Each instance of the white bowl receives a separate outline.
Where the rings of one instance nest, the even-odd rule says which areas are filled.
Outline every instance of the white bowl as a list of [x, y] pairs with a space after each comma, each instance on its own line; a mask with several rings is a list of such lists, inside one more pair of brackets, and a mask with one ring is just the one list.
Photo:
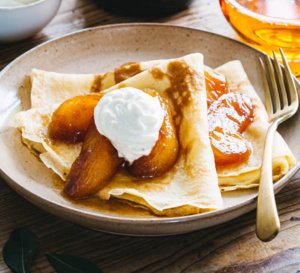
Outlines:
[[61, 0], [39, 0], [39, 1], [29, 4], [23, 6], [9, 7], [0, 7], [0, 42], [12, 42], [24, 39], [34, 35], [47, 25], [56, 14], [61, 3]]

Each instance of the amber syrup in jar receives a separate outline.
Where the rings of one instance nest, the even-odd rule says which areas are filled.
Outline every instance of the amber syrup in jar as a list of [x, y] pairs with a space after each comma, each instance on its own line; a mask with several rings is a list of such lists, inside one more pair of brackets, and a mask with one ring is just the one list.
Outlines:
[[300, 76], [300, 0], [220, 0], [221, 9], [226, 18], [232, 26], [238, 33], [241, 37], [243, 41], [272, 56], [272, 51], [275, 50], [280, 58], [279, 52], [279, 48], [283, 49], [288, 60], [293, 73], [299, 78]]

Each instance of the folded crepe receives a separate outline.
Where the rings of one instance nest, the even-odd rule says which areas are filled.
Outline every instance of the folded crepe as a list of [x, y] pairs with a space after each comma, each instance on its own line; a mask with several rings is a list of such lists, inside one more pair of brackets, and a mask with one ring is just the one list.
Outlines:
[[[268, 124], [268, 117], [263, 104], [252, 86], [240, 61], [236, 60], [225, 64], [216, 69], [220, 72], [225, 75], [231, 92], [237, 92], [248, 95], [251, 99], [254, 107], [254, 120], [244, 133], [245, 137], [252, 145], [253, 149], [253, 153], [247, 161], [236, 166], [227, 167], [217, 170], [219, 185], [222, 191], [228, 191], [253, 187], [257, 187], [259, 183], [260, 171], [262, 159], [264, 141]], [[83, 75], [61, 74], [52, 72], [48, 72], [34, 69], [31, 74], [32, 88], [32, 107], [41, 107], [61, 102], [75, 95], [101, 91], [108, 88], [141, 72], [165, 61], [164, 59], [144, 62], [126, 64], [110, 72], [104, 74], [94, 75]], [[273, 152], [273, 181], [277, 181], [286, 174], [295, 163], [295, 158], [286, 143], [282, 138], [279, 133], [276, 133], [274, 141]]]
[[41, 70], [35, 69], [32, 70], [30, 77], [32, 85], [31, 92], [31, 108], [37, 108], [52, 105], [56, 103], [60, 103], [74, 96], [101, 91], [111, 87], [118, 83], [136, 75], [137, 74], [147, 69], [160, 64], [164, 60], [153, 60], [153, 61], [134, 63], [128, 63], [121, 66], [120, 67], [106, 73], [100, 74], [64, 74], [53, 72], [49, 72]]
[[[126, 170], [119, 171], [105, 188], [98, 193], [102, 199], [108, 199], [113, 196], [135, 205], [147, 208], [157, 215], [179, 216], [216, 210], [222, 208], [222, 200], [218, 184], [218, 179], [214, 163], [214, 159], [208, 136], [207, 111], [206, 95], [202, 54], [196, 53], [178, 59], [159, 61], [159, 65], [155, 66], [151, 65], [147, 70], [138, 73], [104, 91], [106, 93], [122, 87], [149, 88], [153, 89], [168, 100], [172, 109], [172, 114], [178, 130], [178, 137], [180, 148], [179, 157], [172, 169], [160, 177], [147, 180], [135, 178], [128, 174]], [[33, 88], [38, 91], [33, 98], [33, 106], [39, 106], [48, 101], [47, 96], [51, 97], [53, 105], [35, 108], [17, 114], [16, 118], [18, 126], [22, 133], [23, 142], [31, 148], [39, 151], [41, 159], [47, 166], [55, 171], [64, 181], [73, 163], [80, 152], [81, 144], [67, 144], [49, 139], [47, 130], [52, 114], [60, 103], [52, 93], [59, 91], [51, 92], [51, 88], [63, 87], [67, 94], [60, 96], [59, 101], [73, 95], [71, 86], [76, 77], [72, 75], [59, 75], [65, 80], [63, 85], [54, 80], [47, 78], [46, 97], [43, 92], [45, 81], [37, 88], [36, 78], [33, 78]], [[86, 89], [80, 94], [91, 92], [92, 81], [85, 81], [83, 85]], [[117, 82], [115, 77], [110, 76], [113, 82]], [[50, 76], [56, 78], [55, 73]], [[92, 76], [79, 76], [87, 78]]]
[[[262, 102], [251, 84], [243, 67], [240, 61], [235, 60], [227, 63], [216, 69], [226, 77], [230, 91], [245, 94], [251, 99], [254, 110], [254, 119], [244, 132], [244, 136], [252, 145], [253, 149], [252, 154], [248, 160], [236, 166], [223, 168], [217, 170], [220, 188], [225, 191], [239, 189], [254, 187], [259, 185], [260, 172], [263, 152], [264, 143], [269, 123], [268, 122], [268, 115]], [[273, 176], [273, 181], [276, 181], [286, 174], [295, 163], [295, 158], [288, 146], [279, 133], [275, 134], [272, 158]]]

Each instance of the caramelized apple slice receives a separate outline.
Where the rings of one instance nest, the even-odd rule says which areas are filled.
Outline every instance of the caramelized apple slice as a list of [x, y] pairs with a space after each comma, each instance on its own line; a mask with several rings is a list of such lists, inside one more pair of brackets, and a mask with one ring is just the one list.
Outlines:
[[165, 99], [160, 96], [155, 92], [150, 90], [144, 90], [149, 94], [153, 96], [153, 97], [158, 96], [162, 107], [164, 111], [165, 115], [163, 123], [159, 133], [159, 137], [156, 143], [151, 152], [148, 156], [144, 156], [134, 161], [131, 165], [127, 167], [129, 171], [133, 176], [141, 178], [151, 178], [159, 176], [163, 174], [169, 170], [173, 166], [176, 161], [178, 154], [179, 146], [176, 134], [176, 129], [173, 120], [172, 116], [171, 109], [166, 99]]
[[102, 94], [91, 94], [87, 95], [83, 95], [74, 97], [67, 100], [60, 105], [53, 114], [51, 121], [49, 125], [48, 131], [50, 138], [70, 143], [74, 143], [83, 141], [87, 131], [91, 118], [93, 117], [94, 109], [98, 102], [102, 96]]
[[208, 119], [210, 139], [215, 159], [216, 167], [222, 167], [226, 165], [232, 165], [241, 163], [248, 159], [252, 152], [251, 144], [241, 135], [253, 119], [253, 108], [252, 103], [249, 97], [239, 93], [229, 93], [222, 96], [211, 104], [208, 113]]
[[67, 179], [64, 189], [64, 193], [69, 197], [73, 199], [83, 199], [91, 196], [95, 194], [108, 184], [110, 180], [115, 174], [117, 170], [123, 163], [123, 159], [119, 158], [117, 150], [114, 148], [109, 140], [98, 132], [94, 123], [94, 119], [92, 117], [83, 145], [82, 150], [79, 156], [73, 164]]

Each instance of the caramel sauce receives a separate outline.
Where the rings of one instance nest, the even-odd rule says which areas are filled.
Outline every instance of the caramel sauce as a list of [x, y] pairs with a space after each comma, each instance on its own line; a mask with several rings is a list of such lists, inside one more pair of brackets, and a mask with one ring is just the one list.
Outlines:
[[132, 216], [136, 217], [138, 216], [151, 217], [151, 213], [144, 208], [135, 207], [131, 205], [128, 202], [112, 197], [108, 200], [103, 200], [96, 196], [78, 201], [74, 200], [71, 200], [68, 196], [63, 193], [63, 189], [65, 184], [58, 175], [54, 174], [52, 178], [53, 187], [56, 192], [61, 195], [66, 199], [71, 201], [75, 206], [79, 206], [82, 208], [89, 210], [93, 212], [100, 212], [104, 214], [118, 216]]
[[154, 79], [158, 80], [162, 80], [165, 74], [163, 73], [161, 69], [157, 67], [152, 67], [154, 68], [151, 68], [150, 72], [152, 75]]
[[102, 83], [103, 75], [99, 74], [100, 75], [94, 75], [94, 79], [92, 85], [90, 89], [90, 92], [93, 93], [99, 92], [101, 91], [101, 87]]
[[195, 70], [191, 70], [185, 61], [173, 61], [168, 64], [167, 71], [166, 75], [167, 75], [170, 81], [171, 85], [166, 91], [168, 97], [172, 102], [175, 113], [174, 118], [176, 126], [180, 126], [181, 121], [183, 114], [184, 108], [189, 106], [192, 100], [192, 95], [190, 89], [189, 84], [192, 84], [197, 90], [201, 90], [202, 86], [203, 78], [201, 74]]
[[[140, 63], [130, 62], [132, 63], [128, 63], [124, 64], [118, 68], [114, 69], [113, 73], [114, 75], [115, 84], [119, 83], [129, 78], [134, 76], [139, 73], [143, 71], [140, 66]], [[90, 93], [94, 93], [99, 92], [103, 90], [102, 84], [102, 80], [104, 79], [107, 74], [99, 74], [94, 76], [93, 82], [90, 89]]]
[[121, 82], [129, 78], [134, 76], [139, 73], [143, 71], [142, 70], [140, 66], [140, 63], [127, 63], [114, 70], [114, 74], [115, 82], [116, 84]]

